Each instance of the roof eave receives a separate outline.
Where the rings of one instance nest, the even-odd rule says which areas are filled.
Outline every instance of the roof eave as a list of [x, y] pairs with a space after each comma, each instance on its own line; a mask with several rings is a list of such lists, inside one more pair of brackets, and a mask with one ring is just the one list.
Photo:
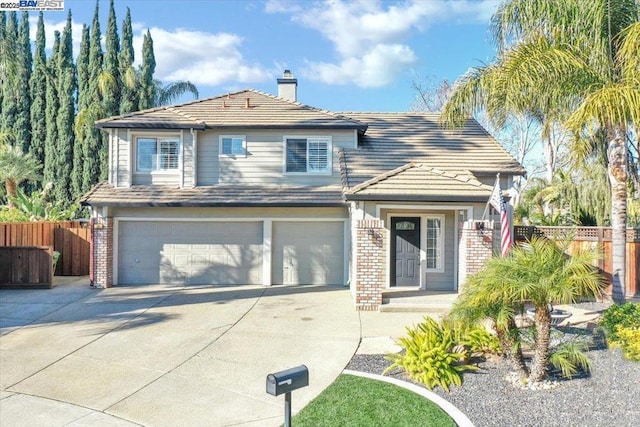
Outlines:
[[346, 194], [345, 197], [347, 201], [371, 201], [382, 202], [386, 201], [401, 202], [461, 202], [486, 203], [490, 195], [482, 196], [468, 196], [462, 195], [458, 196], [454, 195], [413, 195], [391, 194], [372, 195], [362, 194]]
[[189, 124], [181, 123], [172, 123], [168, 122], [164, 123], [152, 123], [130, 122], [122, 122], [96, 122], [95, 125], [97, 129], [142, 129], [146, 130], [151, 129], [165, 129], [169, 130], [174, 129], [186, 129], [205, 130], [207, 125], [200, 123]]
[[81, 202], [81, 206], [104, 207], [128, 208], [165, 207], [344, 207], [348, 204], [344, 201], [321, 202], [313, 201], [306, 202], [294, 201], [286, 201], [270, 203], [258, 202], [260, 203], [242, 202], [212, 202], [208, 201], [196, 202], [145, 202], [141, 201], [133, 202], [125, 202], [93, 201], [85, 200]]

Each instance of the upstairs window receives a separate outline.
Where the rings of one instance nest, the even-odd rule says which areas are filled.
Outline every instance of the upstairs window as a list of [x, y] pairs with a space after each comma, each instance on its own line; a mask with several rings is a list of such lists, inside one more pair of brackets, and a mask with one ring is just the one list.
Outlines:
[[180, 143], [178, 138], [156, 138], [142, 137], [136, 139], [136, 170], [140, 172], [167, 171], [177, 171], [179, 167]]
[[326, 174], [331, 174], [331, 141], [329, 137], [309, 137], [305, 138], [285, 138], [285, 173], [291, 173]]
[[220, 136], [219, 145], [220, 143], [220, 154], [223, 155], [235, 157], [238, 156], [246, 156], [246, 138], [243, 136]]

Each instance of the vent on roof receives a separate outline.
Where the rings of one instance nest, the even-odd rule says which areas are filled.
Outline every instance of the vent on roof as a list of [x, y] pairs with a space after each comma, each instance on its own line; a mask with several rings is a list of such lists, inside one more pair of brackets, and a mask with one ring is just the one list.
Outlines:
[[291, 101], [296, 102], [297, 100], [297, 80], [291, 72], [290, 70], [285, 70], [282, 78], [277, 78], [278, 90], [278, 97]]

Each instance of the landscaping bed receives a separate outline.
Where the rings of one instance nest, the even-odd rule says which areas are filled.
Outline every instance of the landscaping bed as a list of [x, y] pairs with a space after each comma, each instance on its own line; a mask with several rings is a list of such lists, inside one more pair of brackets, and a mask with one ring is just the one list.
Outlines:
[[[492, 426], [640, 426], [640, 408], [637, 403], [638, 393], [640, 389], [640, 364], [624, 359], [619, 349], [606, 349], [601, 346], [586, 352], [593, 364], [591, 374], [579, 376], [569, 380], [557, 379], [558, 385], [550, 390], [520, 390], [511, 385], [504, 379], [513, 368], [505, 361], [490, 359], [481, 363], [479, 372], [463, 373], [463, 385], [459, 387], [454, 386], [448, 394], [437, 386], [433, 391], [450, 402], [463, 412], [477, 427]], [[383, 355], [356, 355], [346, 368], [380, 375], [390, 364]], [[397, 370], [388, 375], [405, 381], [414, 382]]]

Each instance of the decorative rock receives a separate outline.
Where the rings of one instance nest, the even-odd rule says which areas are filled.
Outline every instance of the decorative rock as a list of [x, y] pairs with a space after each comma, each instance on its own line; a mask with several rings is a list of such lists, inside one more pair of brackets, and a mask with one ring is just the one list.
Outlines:
[[524, 390], [531, 390], [535, 391], [544, 390], [549, 390], [557, 387], [560, 385], [559, 382], [551, 380], [544, 380], [540, 382], [530, 382], [525, 379], [524, 381], [520, 379], [518, 372], [511, 371], [504, 377], [507, 382], [513, 386], [519, 389]]

